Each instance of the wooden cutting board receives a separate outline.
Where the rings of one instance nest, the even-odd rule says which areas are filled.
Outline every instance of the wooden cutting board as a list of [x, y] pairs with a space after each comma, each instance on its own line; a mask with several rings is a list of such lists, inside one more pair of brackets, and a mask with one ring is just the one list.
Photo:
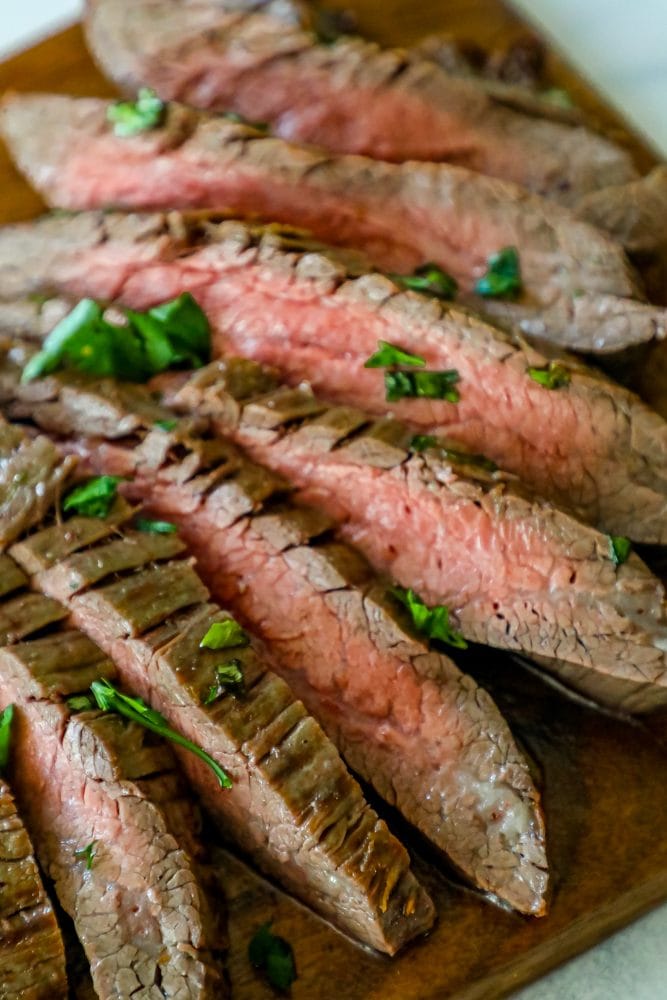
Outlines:
[[[227, 888], [231, 945], [229, 964], [234, 1000], [256, 1000], [274, 995], [248, 965], [247, 944], [259, 924], [270, 919], [295, 948], [299, 977], [292, 990], [293, 1000], [497, 1000], [603, 938], [667, 896], [667, 753], [649, 732], [636, 724], [616, 719], [566, 695], [514, 660], [486, 649], [474, 649], [459, 662], [492, 692], [533, 762], [544, 798], [552, 874], [552, 899], [549, 917], [532, 921], [502, 909], [459, 883], [442, 859], [385, 807], [378, 805], [413, 853], [416, 871], [432, 892], [440, 919], [432, 934], [392, 961], [359, 948], [261, 879], [230, 853], [211, 842], [212, 856], [219, 862]], [[527, 33], [525, 27], [496, 0], [381, 0], [353, 0], [341, 5], [358, 11], [363, 32], [384, 42], [407, 44], [430, 32], [447, 30], [492, 48]], [[0, 66], [0, 89], [47, 90], [99, 96], [114, 93], [89, 61], [79, 28], [74, 27]], [[633, 150], [643, 169], [654, 163], [654, 155], [555, 54], [548, 55], [551, 83], [565, 88]], [[42, 208], [39, 198], [26, 187], [0, 150], [0, 222], [32, 217]]]

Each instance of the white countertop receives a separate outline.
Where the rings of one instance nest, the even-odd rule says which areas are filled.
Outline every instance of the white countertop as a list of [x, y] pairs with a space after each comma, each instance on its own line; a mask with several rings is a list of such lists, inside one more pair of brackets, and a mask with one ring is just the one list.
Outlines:
[[[667, 154], [667, 0], [514, 0], [516, 6], [541, 26], [588, 78]], [[515, 996], [515, 1000], [667, 1000], [667, 905]], [[79, 0], [0, 0], [0, 57], [29, 44], [77, 17]]]

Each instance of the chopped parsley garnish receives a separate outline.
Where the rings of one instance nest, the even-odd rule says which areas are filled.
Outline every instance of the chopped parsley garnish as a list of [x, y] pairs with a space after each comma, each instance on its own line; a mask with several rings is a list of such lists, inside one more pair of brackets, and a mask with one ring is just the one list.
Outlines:
[[615, 566], [618, 566], [626, 562], [631, 553], [632, 547], [632, 543], [627, 537], [621, 536], [609, 536], [609, 546], [610, 556]]
[[5, 772], [9, 763], [11, 736], [11, 729], [14, 713], [14, 706], [9, 704], [0, 715], [0, 774]]
[[166, 105], [151, 88], [140, 88], [136, 101], [122, 101], [114, 102], [107, 110], [107, 120], [114, 125], [114, 134], [119, 137], [130, 137], [158, 127], [162, 124], [166, 110]]
[[455, 387], [460, 377], [458, 371], [452, 370], [438, 372], [385, 372], [385, 379], [386, 401], [393, 402], [406, 398], [425, 398], [443, 400], [454, 403], [460, 402], [460, 394]]
[[268, 135], [271, 126], [266, 122], [251, 121], [239, 113], [231, 111], [227, 111], [222, 114], [223, 117], [233, 123], [243, 125], [252, 128], [257, 131]]
[[184, 293], [175, 299], [141, 313], [125, 309], [126, 324], [114, 324], [104, 318], [104, 307], [90, 299], [84, 299], [56, 325], [44, 342], [42, 350], [28, 361], [22, 373], [22, 382], [26, 383], [66, 367], [100, 377], [116, 377], [127, 381], [144, 382], [153, 376], [174, 366], [201, 367], [210, 360], [210, 328], [207, 318], [190, 293]]
[[201, 748], [171, 728], [164, 717], [139, 698], [128, 696], [119, 691], [107, 680], [95, 680], [90, 687], [99, 708], [105, 711], [113, 711], [193, 753], [209, 766], [216, 776], [221, 788], [232, 788], [232, 780], [215, 760]]
[[176, 533], [178, 529], [176, 525], [168, 521], [155, 520], [139, 517], [135, 519], [134, 524], [137, 530], [144, 533], [167, 534]]
[[84, 848], [80, 850], [75, 851], [74, 854], [75, 859], [80, 860], [85, 860], [86, 864], [85, 866], [88, 871], [92, 869], [96, 854], [95, 853], [95, 848], [98, 841], [94, 840]]
[[453, 449], [442, 443], [437, 437], [430, 435], [414, 435], [409, 444], [410, 451], [420, 452], [430, 449], [437, 449], [448, 459], [454, 463], [475, 466], [490, 472], [498, 471], [497, 464], [482, 454], [469, 453]]
[[539, 97], [548, 103], [560, 108], [567, 110], [571, 110], [576, 106], [568, 91], [562, 88], [552, 87], [540, 92]]
[[490, 298], [513, 298], [517, 296], [522, 288], [519, 254], [515, 247], [505, 247], [489, 258], [487, 264], [487, 273], [477, 281], [473, 290], [479, 295]]
[[249, 645], [250, 640], [248, 635], [240, 625], [232, 618], [212, 624], [200, 642], [200, 648], [215, 650], [243, 647]]
[[177, 427], [178, 423], [178, 419], [168, 419], [164, 420], [156, 421], [154, 425], [155, 428], [162, 430], [166, 432], [171, 432]]
[[290, 944], [283, 938], [272, 933], [271, 928], [272, 924], [268, 922], [260, 927], [255, 934], [249, 944], [248, 951], [248, 957], [252, 966], [263, 971], [271, 985], [278, 990], [287, 991], [296, 979], [297, 975], [293, 950]]
[[66, 703], [72, 712], [87, 711], [92, 710], [95, 706], [93, 701], [88, 695], [79, 695], [68, 698]]
[[532, 380], [550, 390], [554, 390], [568, 385], [571, 380], [570, 374], [566, 368], [562, 365], [552, 361], [548, 365], [541, 367], [529, 367], [526, 372]]
[[391, 589], [392, 595], [409, 611], [414, 627], [429, 638], [460, 649], [467, 649], [467, 643], [461, 634], [451, 627], [449, 621], [449, 610], [447, 606], [441, 605], [430, 608], [416, 595], [412, 589], [407, 590], [401, 587], [395, 587]]
[[103, 475], [90, 479], [74, 488], [67, 494], [62, 503], [63, 511], [70, 512], [86, 517], [102, 519], [107, 517], [116, 498], [118, 485], [122, 477]]
[[424, 359], [416, 355], [404, 351], [396, 346], [382, 340], [378, 342], [378, 349], [364, 364], [364, 368], [384, 368], [396, 366], [401, 366], [424, 367], [426, 363]]
[[430, 262], [419, 267], [410, 275], [391, 274], [391, 278], [404, 288], [415, 291], [446, 301], [454, 299], [458, 290], [458, 284], [454, 278], [442, 270], [437, 264]]
[[241, 661], [235, 658], [223, 664], [219, 665], [215, 668], [215, 682], [210, 686], [202, 704], [209, 705], [219, 700], [225, 693], [239, 694], [243, 692], [244, 686], [244, 676]]

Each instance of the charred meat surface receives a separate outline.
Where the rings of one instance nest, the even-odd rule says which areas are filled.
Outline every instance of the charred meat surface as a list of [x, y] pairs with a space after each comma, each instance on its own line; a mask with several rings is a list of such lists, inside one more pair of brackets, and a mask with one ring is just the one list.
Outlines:
[[[19, 815], [9, 785], [0, 777], [0, 995], [4, 998], [20, 997], [26, 1000], [64, 1000], [68, 995], [64, 948], [60, 931], [33, 854], [32, 844]], [[0, 556], [0, 581], [5, 567]]]
[[[548, 368], [554, 359], [457, 308], [405, 291], [386, 277], [358, 270], [342, 252], [326, 251], [303, 240], [239, 223], [193, 220], [177, 215], [122, 216], [91, 214], [5, 229], [0, 235], [0, 297], [7, 305], [0, 321], [6, 329], [34, 327], [38, 335], [45, 332], [44, 320], [33, 303], [19, 309], [14, 296], [55, 289], [75, 297], [86, 295], [143, 309], [190, 290], [207, 313], [213, 331], [214, 349], [220, 354], [237, 353], [274, 366], [294, 385], [306, 380], [329, 400], [343, 405], [360, 406], [380, 416], [390, 410], [421, 433], [443, 435], [472, 452], [484, 454], [540, 493], [608, 532], [650, 544], [667, 541], [667, 425], [633, 394], [568, 357], [559, 361], [567, 376], [557, 389], [549, 390], [532, 376]], [[381, 339], [421, 357], [429, 370], [457, 372], [459, 402], [417, 397], [387, 403], [384, 372], [363, 367]]]
[[628, 154], [586, 128], [524, 115], [496, 100], [479, 81], [449, 74], [434, 62], [403, 50], [385, 49], [357, 38], [343, 38], [330, 46], [319, 44], [305, 4], [267, 2], [242, 9], [236, 3], [205, 2], [187, 5], [176, 0], [142, 0], [129, 6], [124, 0], [90, 0], [88, 7], [88, 40], [98, 61], [109, 76], [130, 92], [148, 84], [163, 98], [201, 107], [236, 111], [252, 121], [270, 122], [281, 138], [315, 144], [337, 152], [358, 153], [385, 160], [445, 160], [522, 184], [536, 192], [569, 202], [597, 188], [634, 179], [636, 174]]

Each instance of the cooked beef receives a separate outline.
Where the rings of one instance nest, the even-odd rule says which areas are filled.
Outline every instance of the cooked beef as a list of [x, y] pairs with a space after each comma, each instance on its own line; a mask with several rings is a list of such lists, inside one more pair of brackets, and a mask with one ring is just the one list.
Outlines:
[[[66, 1000], [68, 993], [63, 942], [50, 901], [46, 893], [33, 853], [32, 845], [17, 811], [11, 791], [6, 782], [0, 778], [0, 996], [6, 1000], [17, 998], [24, 1000]], [[2, 579], [3, 564], [0, 568], [0, 582]]]
[[[328, 732], [351, 766], [443, 850], [472, 881], [526, 912], [543, 913], [546, 872], [542, 822], [537, 795], [525, 764], [508, 729], [489, 697], [445, 656], [431, 651], [409, 631], [397, 604], [355, 551], [329, 539], [330, 520], [316, 511], [295, 507], [284, 500], [284, 482], [245, 461], [234, 446], [185, 435], [181, 458], [172, 458], [173, 446], [183, 437], [185, 420], [176, 434], [153, 429], [155, 422], [171, 414], [159, 408], [146, 412], [147, 391], [135, 389], [124, 418], [143, 411], [148, 436], [134, 449], [123, 440], [114, 449], [89, 439], [78, 442], [78, 452], [99, 455], [100, 468], [132, 476], [126, 490], [133, 498], [146, 500], [155, 514], [178, 523], [215, 594], [265, 641], [273, 664]], [[22, 546], [21, 561], [44, 591], [64, 600], [108, 575], [111, 556], [116, 569], [129, 569], [128, 542], [120, 540], [100, 548], [94, 547], [74, 555], [61, 550], [59, 566], [46, 569]], [[61, 392], [32, 411], [32, 418], [56, 428], [70, 422], [69, 409], [79, 413], [79, 435], [89, 432], [87, 419], [62, 380]], [[88, 391], [98, 393], [100, 409], [109, 385], [99, 383]], [[39, 545], [53, 553], [53, 539]], [[146, 542], [159, 543], [161, 536], [147, 536]], [[123, 432], [106, 436], [125, 439]]]
[[[172, 104], [163, 127], [131, 139], [116, 137], [106, 118], [107, 102], [45, 95], [13, 96], [4, 101], [3, 131], [20, 166], [52, 204], [69, 209], [99, 209], [110, 205], [132, 209], [217, 208], [306, 228], [325, 241], [362, 249], [376, 266], [390, 272], [408, 272], [428, 261], [435, 261], [458, 280], [468, 294], [485, 271], [487, 259], [501, 247], [514, 245], [520, 253], [525, 295], [520, 304], [503, 302], [501, 313], [519, 317], [525, 326], [557, 342], [577, 337], [572, 346], [603, 336], [611, 317], [601, 321], [596, 309], [601, 296], [605, 296], [610, 314], [637, 310], [638, 285], [619, 246], [598, 230], [578, 221], [571, 213], [512, 184], [449, 165], [421, 164], [396, 165], [355, 157], [332, 158], [316, 150], [295, 146], [219, 117], [210, 117]], [[597, 305], [586, 314], [584, 304], [578, 308], [576, 333], [572, 330], [571, 302], [584, 293]], [[614, 295], [623, 300], [613, 306]]]
[[[204, 224], [202, 234], [183, 217], [84, 215], [5, 230], [0, 236], [0, 299], [54, 287], [72, 294], [119, 300], [136, 308], [145, 308], [188, 289], [196, 295], [212, 322], [216, 351], [239, 353], [276, 366], [287, 380], [297, 384], [305, 379], [334, 402], [360, 406], [379, 415], [392, 411], [423, 433], [442, 434], [473, 452], [485, 454], [540, 493], [608, 531], [648, 543], [667, 542], [667, 425], [627, 390], [566, 358], [571, 383], [551, 392], [531, 378], [527, 368], [547, 366], [548, 357], [459, 309], [398, 290], [394, 282], [377, 274], [356, 277], [336, 252], [312, 252], [302, 242], [238, 223]], [[460, 403], [415, 398], [387, 405], [382, 372], [363, 368], [381, 338], [423, 356], [432, 370], [455, 369], [460, 373]], [[11, 305], [0, 321], [13, 322], [18, 310]], [[18, 317], [25, 328], [32, 303]]]
[[[42, 636], [43, 617], [36, 613], [35, 602], [53, 605], [53, 599], [22, 590], [13, 600], [26, 602], [32, 609], [34, 623], [19, 642], [0, 636], [0, 705], [15, 704], [10, 773], [26, 823], [31, 832], [41, 864], [54, 883], [61, 904], [72, 919], [89, 962], [98, 997], [219, 997], [226, 992], [215, 955], [222, 942], [199, 881], [193, 853], [198, 850], [196, 809], [184, 794], [169, 749], [145, 730], [116, 716], [94, 711], [72, 712], [66, 698], [84, 692], [95, 679], [115, 677], [115, 668], [98, 647], [80, 633], [63, 627]], [[93, 858], [77, 854], [92, 844]]]
[[590, 194], [579, 202], [576, 208], [577, 215], [588, 223], [608, 231], [631, 252], [643, 254], [666, 248], [667, 240], [667, 165], [661, 164], [644, 177], [633, 182], [612, 186]]
[[571, 202], [590, 190], [636, 177], [629, 154], [587, 129], [522, 115], [493, 99], [477, 81], [449, 75], [439, 66], [404, 50], [383, 49], [357, 38], [343, 38], [330, 47], [318, 43], [303, 5], [293, 2], [265, 2], [240, 8], [233, 0], [184, 3], [174, 0], [136, 0], [129, 7], [125, 0], [90, 0], [88, 7], [88, 39], [95, 56], [106, 72], [127, 90], [149, 84], [164, 98], [202, 107], [233, 110], [254, 121], [269, 121], [281, 138], [317, 144], [336, 152], [359, 153], [386, 160], [446, 160], [519, 183], [537, 192]]
[[[285, 684], [263, 666], [259, 657], [250, 649], [238, 653], [244, 664], [246, 691], [242, 699], [230, 696], [209, 706], [203, 703], [224, 653], [198, 648], [209, 627], [226, 616], [207, 600], [208, 593], [189, 562], [178, 558], [184, 546], [177, 539], [121, 530], [118, 512], [106, 525], [106, 536], [70, 529], [56, 521], [12, 546], [11, 555], [47, 596], [39, 598], [50, 606], [61, 600], [70, 610], [71, 620], [113, 658], [124, 681], [164, 714], [174, 728], [210, 752], [234, 779], [232, 791], [222, 791], [207, 766], [187, 751], [182, 751], [182, 764], [213, 815], [263, 869], [349, 934], [390, 954], [433, 923], [433, 905], [411, 872], [406, 851], [367, 804], [330, 741]], [[47, 706], [50, 714], [66, 712], [63, 706]], [[50, 636], [44, 651], [54, 647]], [[7, 653], [16, 659], [16, 646]], [[64, 662], [71, 668], [71, 654]]]

